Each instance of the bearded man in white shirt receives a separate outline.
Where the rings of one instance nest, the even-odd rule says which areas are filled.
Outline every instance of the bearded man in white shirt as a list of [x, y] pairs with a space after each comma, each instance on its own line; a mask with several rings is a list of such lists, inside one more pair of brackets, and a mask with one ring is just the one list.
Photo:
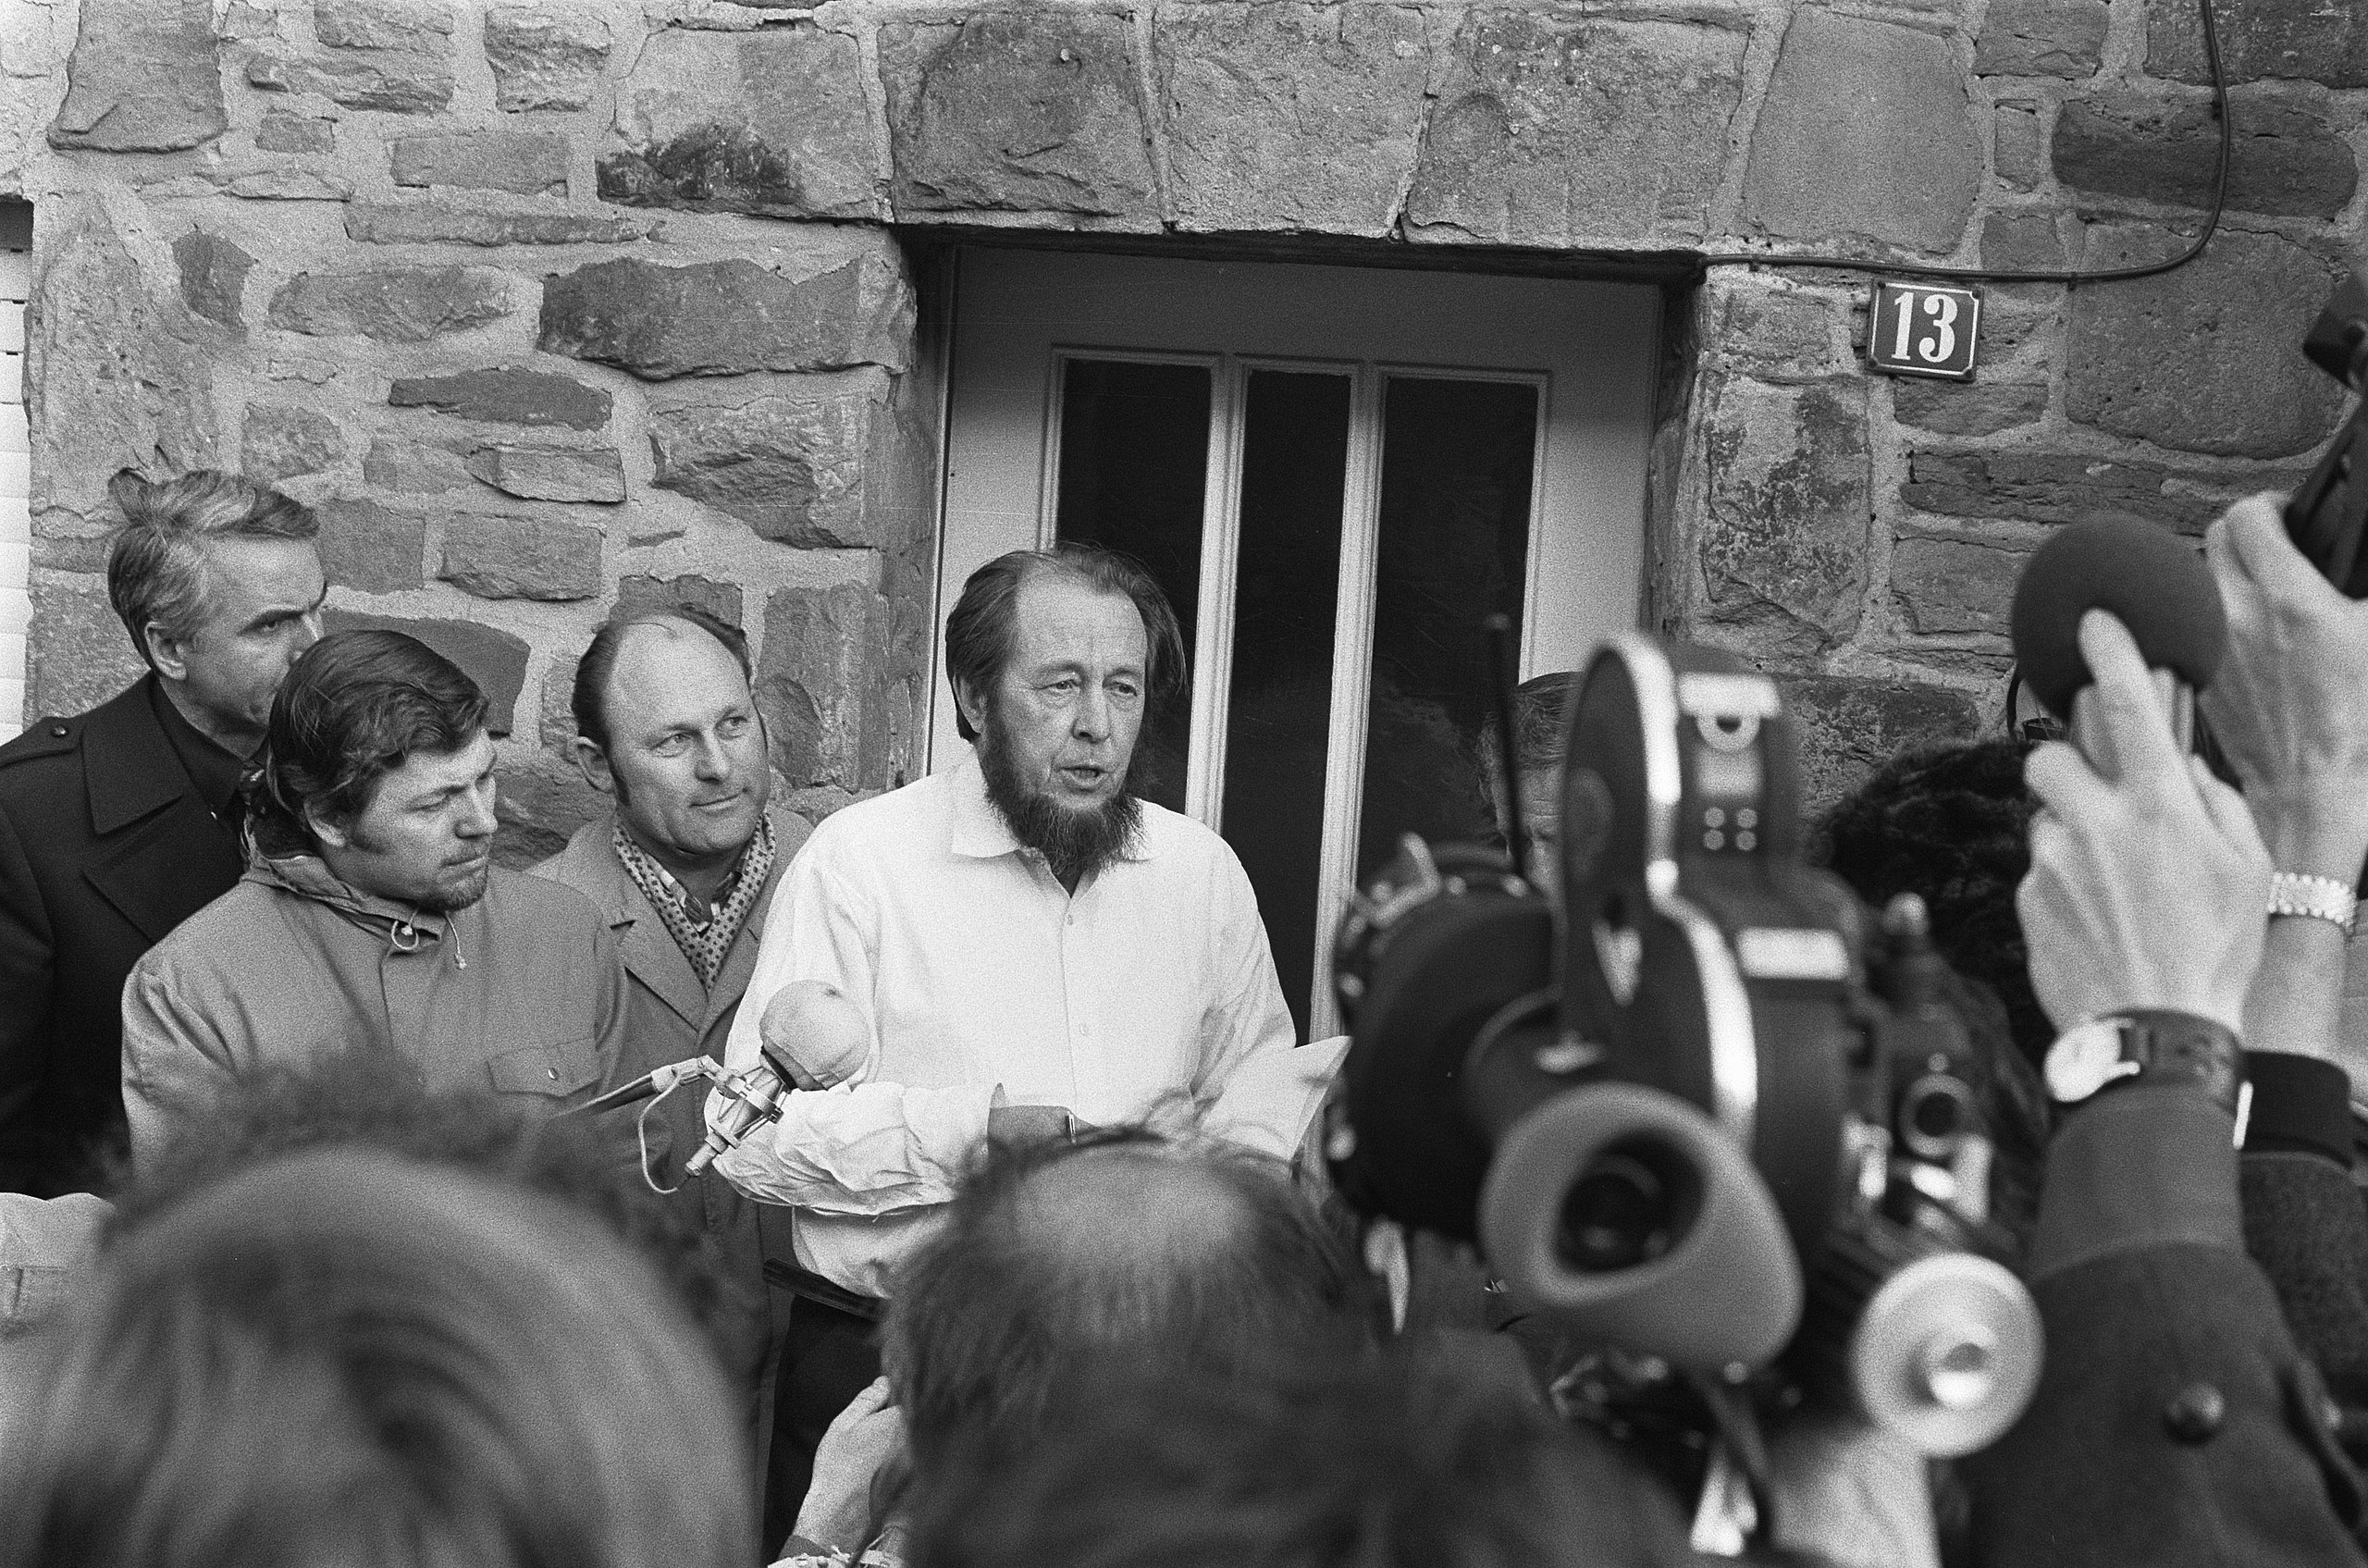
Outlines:
[[781, 1398], [782, 1437], [796, 1444], [815, 1410], [845, 1404], [873, 1375], [864, 1322], [986, 1138], [1060, 1137], [1080, 1124], [1183, 1123], [1288, 1156], [1314, 1112], [1338, 1049], [1298, 1051], [1253, 891], [1232, 850], [1206, 826], [1127, 794], [1125, 783], [1146, 711], [1184, 675], [1181, 636], [1163, 593], [1138, 565], [1107, 550], [1067, 543], [1003, 556], [971, 576], [947, 623], [947, 666], [972, 756], [956, 769], [829, 817], [784, 875], [726, 1056], [734, 1068], [755, 1061], [769, 1001], [793, 980], [831, 984], [870, 1017], [872, 1051], [857, 1083], [791, 1095], [780, 1123], [722, 1159], [716, 1168], [753, 1196], [791, 1206], [809, 1336], [793, 1317], [791, 1354], [807, 1352]]

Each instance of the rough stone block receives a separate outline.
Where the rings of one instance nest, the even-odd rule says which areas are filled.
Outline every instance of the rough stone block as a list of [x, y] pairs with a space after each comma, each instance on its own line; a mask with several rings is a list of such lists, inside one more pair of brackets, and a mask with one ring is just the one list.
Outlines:
[[767, 600], [764, 639], [757, 685], [758, 703], [765, 713], [774, 764], [793, 788], [832, 784], [854, 791], [888, 785], [890, 728], [886, 712], [891, 658], [889, 606], [877, 593], [861, 584], [844, 584], [828, 589], [785, 588], [773, 592]]
[[657, 487], [684, 494], [747, 523], [761, 537], [802, 548], [872, 548], [882, 543], [867, 519], [867, 477], [875, 456], [872, 438], [875, 423], [886, 417], [874, 397], [843, 396], [768, 396], [728, 406], [653, 407], [648, 419]]
[[1414, 6], [1224, 3], [1163, 6], [1153, 13], [1153, 45], [1175, 208], [1181, 228], [1206, 231], [1280, 229], [1381, 236], [1388, 232], [1421, 143], [1431, 54], [1423, 12]]
[[519, 193], [567, 193], [570, 152], [566, 138], [556, 133], [477, 130], [456, 134], [399, 138], [389, 144], [393, 183], [405, 187], [455, 186], [498, 190]]
[[475, 621], [383, 616], [331, 608], [323, 613], [326, 632], [364, 629], [392, 630], [415, 637], [462, 669], [485, 693], [488, 702], [487, 730], [499, 737], [512, 733], [517, 699], [524, 687], [528, 646], [523, 639]]
[[2027, 191], [2036, 189], [2048, 173], [2049, 162], [2047, 140], [2036, 105], [2001, 102], [1993, 112], [1993, 167], [2000, 181], [2015, 191]]
[[2069, 261], [2056, 215], [2045, 211], [1991, 212], [1984, 219], [1980, 253], [1981, 265], [1990, 269], [2021, 271], [2062, 269]]
[[1770, 273], [1720, 273], [1705, 287], [1717, 300], [1719, 327], [1715, 340], [1719, 353], [1767, 379], [1804, 379], [1852, 373], [1856, 368], [1835, 346], [1847, 336], [1836, 330], [1848, 321], [1852, 302], [1828, 292], [1796, 287]]
[[617, 611], [621, 612], [687, 607], [700, 609], [733, 625], [743, 626], [743, 588], [735, 583], [719, 581], [696, 574], [666, 578], [635, 574], [622, 577], [617, 586]]
[[598, 263], [545, 280], [538, 346], [541, 350], [616, 365], [648, 380], [757, 371], [799, 371], [874, 364], [901, 370], [910, 353], [913, 327], [913, 296], [899, 265], [884, 255], [850, 261], [818, 276], [796, 280], [743, 259], [672, 267], [630, 258]]
[[383, 244], [463, 243], [480, 246], [630, 243], [652, 236], [663, 221], [651, 216], [620, 212], [589, 213], [537, 209], [500, 209], [430, 202], [357, 203], [348, 206], [344, 219], [349, 239]]
[[[2368, 10], [2350, 0], [2215, 0], [2214, 12], [2227, 80], [2238, 83], [2268, 78], [2312, 80], [2337, 89], [2368, 87]], [[2144, 67], [2150, 75], [2194, 83], [2210, 80], [2199, 6], [2187, 0], [2178, 4], [2151, 4], [2146, 9], [2147, 43]]]
[[433, 0], [314, 0], [315, 34], [322, 44], [342, 48], [388, 48], [440, 50], [455, 28], [451, 7]]
[[255, 143], [258, 150], [300, 154], [333, 154], [336, 149], [336, 131], [332, 122], [276, 109], [265, 113], [256, 131]]
[[443, 266], [417, 268], [390, 267], [339, 274], [299, 274], [280, 288], [270, 302], [267, 318], [274, 327], [313, 336], [359, 334], [382, 342], [412, 343], [474, 327], [500, 318], [512, 308], [507, 276], [490, 269]]
[[605, 427], [610, 416], [610, 394], [568, 377], [513, 366], [461, 372], [450, 376], [395, 378], [388, 399], [391, 406], [429, 408], [462, 418], [489, 422], [590, 430]]
[[[2067, 349], [2067, 414], [2076, 422], [2179, 450], [2249, 457], [2277, 457], [2307, 450], [2331, 432], [2342, 408], [2342, 388], [2287, 346], [2323, 306], [2335, 276], [2327, 262], [2282, 237], [2225, 229], [2202, 258], [2172, 273], [2075, 293]], [[2091, 229], [2088, 265], [2109, 266], [2164, 254], [2170, 241], [2152, 226]]]
[[1806, 241], [1854, 237], [1925, 252], [1950, 252], [1959, 244], [1978, 195], [1983, 159], [1966, 85], [1944, 38], [1917, 29], [1806, 8], [1793, 13], [1753, 137], [1745, 178], [1744, 216], [1747, 225], [1771, 236]]
[[1679, 238], [1703, 235], [1725, 161], [1731, 123], [1741, 97], [1745, 33], [1720, 26], [1662, 22], [1616, 23], [1474, 9], [1458, 34], [1406, 204], [1406, 227], [1412, 239], [1555, 246], [1637, 239], [1662, 232]]
[[439, 576], [478, 598], [570, 600], [595, 597], [602, 586], [600, 529], [548, 518], [465, 514], [449, 520]]
[[176, 238], [172, 249], [179, 275], [180, 297], [191, 313], [243, 334], [242, 290], [246, 277], [255, 259], [234, 242], [198, 228]]
[[376, 492], [435, 493], [473, 487], [473, 478], [461, 453], [441, 446], [381, 436], [374, 438], [364, 459], [363, 471], [365, 484]]
[[251, 476], [275, 480], [322, 472], [343, 461], [347, 448], [336, 422], [309, 409], [252, 402], [246, 406], [240, 461], [240, 470]]
[[31, 405], [31, 511], [38, 520], [56, 508], [86, 518], [99, 514], [108, 476], [129, 467], [157, 477], [220, 463], [212, 379], [213, 357], [170, 282], [160, 296], [115, 230], [104, 204], [92, 195], [62, 194], [45, 202], [43, 244], [25, 327], [27, 381]]
[[490, 443], [478, 447], [465, 462], [468, 473], [509, 495], [524, 499], [561, 501], [613, 503], [624, 500], [626, 490], [621, 457], [614, 450]]
[[325, 571], [330, 583], [372, 595], [400, 592], [424, 586], [426, 525], [422, 515], [396, 511], [363, 498], [332, 498], [315, 507], [322, 526], [317, 544]]
[[1823, 642], [1845, 638], [1856, 628], [1865, 590], [1871, 475], [1863, 382], [1832, 382], [1774, 387], [1740, 377], [1716, 383], [1703, 431], [1703, 470], [1708, 490], [1700, 543], [1700, 562], [1714, 613], [1720, 620], [1754, 621], [1774, 613], [1808, 628]]
[[547, 669], [540, 691], [538, 737], [542, 745], [564, 757], [571, 756], [577, 733], [572, 710], [573, 677], [581, 660], [557, 657]]
[[304, 168], [265, 168], [245, 170], [227, 169], [211, 171], [204, 177], [223, 192], [240, 199], [260, 200], [322, 200], [341, 202], [350, 199], [353, 187], [341, 178]]
[[870, 218], [885, 215], [875, 183], [872, 112], [863, 86], [861, 53], [856, 39], [805, 25], [755, 33], [666, 31], [651, 39], [620, 93], [618, 117], [598, 165], [598, 190], [603, 200], [636, 204], [746, 212], [789, 217]]
[[881, 70], [886, 88], [898, 212], [1016, 211], [1125, 219], [1150, 228], [1161, 220], [1155, 181], [1146, 144], [1146, 117], [1138, 100], [1126, 18], [1040, 7], [1026, 11], [981, 14], [944, 24], [884, 24], [878, 32]]
[[110, 152], [166, 152], [198, 147], [228, 129], [210, 0], [81, 0], [77, 38], [68, 64], [68, 92], [47, 132], [54, 147]]
[[1991, 0], [1976, 43], [1974, 72], [1981, 76], [2044, 76], [2080, 80], [2095, 74], [2100, 65], [2109, 13], [2103, 0]]
[[1935, 433], [1967, 436], [1989, 435], [2038, 421], [2046, 412], [2049, 391], [2046, 383], [1980, 380], [1968, 383], [1901, 378], [1893, 384], [1893, 415], [1900, 423]]
[[70, 716], [82, 713], [117, 694], [145, 672], [108, 599], [103, 583], [81, 588], [38, 581], [31, 588], [31, 619], [27, 643], [27, 715]]
[[1913, 537], [1898, 540], [1893, 548], [1890, 584], [1896, 610], [1907, 630], [1919, 635], [1980, 633], [2007, 636], [2011, 599], [2029, 552], [1998, 543], [1969, 539]]
[[1830, 808], [1900, 751], [1914, 745], [1972, 738], [1979, 734], [1979, 711], [1972, 698], [1963, 691], [1922, 683], [1835, 676], [1811, 676], [1781, 681], [1785, 703], [1794, 719], [1799, 738], [1804, 809], [1813, 816]]
[[610, 798], [592, 788], [570, 760], [544, 755], [520, 762], [506, 762], [497, 767], [495, 858], [512, 870], [523, 870], [563, 849], [574, 831], [609, 809]]
[[2197, 536], [2229, 504], [2247, 492], [2299, 477], [2177, 469], [2160, 464], [2103, 461], [2090, 455], [2026, 451], [1956, 453], [1917, 451], [1910, 453], [1908, 480], [1900, 487], [1900, 498], [1908, 507], [1941, 515], [1996, 519], [2032, 524], [2064, 524], [2093, 518], [2147, 521]]
[[495, 78], [497, 107], [506, 111], [582, 108], [588, 103], [610, 53], [610, 36], [605, 21], [570, 7], [559, 9], [498, 5], [487, 10], [483, 46]]
[[264, 92], [315, 93], [347, 107], [405, 113], [431, 113], [449, 107], [455, 88], [448, 54], [405, 49], [334, 49], [300, 55], [257, 54], [247, 62], [248, 84]]
[[[2207, 98], [2183, 96], [2176, 101], [2124, 90], [2065, 103], [2058, 115], [2052, 147], [2054, 173], [2064, 184], [2082, 190], [2201, 208], [2209, 205], [2217, 156], [2218, 127]], [[2251, 92], [2231, 97], [2233, 137], [2226, 202], [2231, 210], [2331, 218], [2348, 204], [2358, 184], [2358, 164], [2344, 132], [2332, 123], [2322, 107]]]

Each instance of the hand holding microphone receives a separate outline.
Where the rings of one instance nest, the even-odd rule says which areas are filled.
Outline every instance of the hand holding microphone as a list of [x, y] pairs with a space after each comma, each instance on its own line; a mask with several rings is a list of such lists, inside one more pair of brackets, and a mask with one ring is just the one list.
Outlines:
[[2227, 653], [2202, 706], [2213, 735], [2236, 773], [2278, 871], [2354, 884], [2368, 853], [2368, 603], [2348, 599], [2316, 571], [2288, 537], [2273, 495], [2238, 501], [2207, 535], [2207, 556], [2228, 623]]
[[[2028, 765], [2029, 782], [2045, 808], [2031, 829], [2031, 867], [2016, 896], [2037, 996], [2058, 1028], [2133, 1009], [2158, 1009], [2206, 1018], [2237, 1031], [2263, 945], [2271, 862], [2243, 801], [2179, 743], [2140, 646], [2111, 613], [2090, 609], [2077, 622], [2076, 648], [2095, 680], [2075, 710], [2078, 747], [2051, 742], [2035, 749]], [[2091, 759], [2109, 759], [2110, 773]]]

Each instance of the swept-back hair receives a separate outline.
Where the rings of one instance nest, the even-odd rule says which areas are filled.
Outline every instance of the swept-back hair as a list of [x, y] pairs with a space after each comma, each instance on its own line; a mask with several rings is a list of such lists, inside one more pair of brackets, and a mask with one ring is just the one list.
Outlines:
[[1149, 571], [1129, 556], [1094, 545], [1065, 540], [1046, 549], [1011, 551], [973, 572], [946, 623], [945, 650], [948, 677], [956, 699], [956, 726], [963, 740], [976, 740], [977, 733], [958, 706], [965, 687], [991, 698], [1017, 647], [1017, 602], [1020, 588], [1035, 576], [1052, 572], [1068, 575], [1099, 591], [1130, 599], [1145, 625], [1147, 652], [1145, 715], [1153, 715], [1186, 678], [1185, 643], [1172, 607]]
[[711, 612], [697, 606], [644, 606], [617, 611], [597, 633], [577, 663], [571, 692], [572, 716], [579, 735], [606, 752], [610, 749], [610, 732], [605, 706], [611, 678], [625, 634], [635, 627], [684, 623], [711, 636], [733, 656], [746, 680], [754, 678], [746, 634]]
[[391, 631], [370, 629], [332, 634], [311, 646], [291, 666], [273, 701], [261, 768], [260, 813], [276, 831], [273, 839], [310, 843], [306, 809], [333, 822], [347, 822], [367, 808], [382, 778], [417, 753], [442, 755], [466, 746], [483, 727], [487, 698], [468, 674], [415, 638]]
[[319, 525], [312, 510], [267, 486], [235, 474], [201, 469], [155, 484], [127, 469], [109, 481], [109, 499], [124, 520], [111, 544], [107, 572], [110, 600], [143, 661], [154, 667], [143, 629], [153, 622], [178, 640], [193, 633], [204, 602], [209, 573], [205, 544], [225, 537], [308, 540], [316, 537]]
[[[937, 1232], [901, 1271], [883, 1327], [883, 1364], [905, 1414], [916, 1462], [925, 1467], [962, 1431], [980, 1425], [1014, 1435], [1035, 1429], [1076, 1367], [1109, 1354], [1182, 1375], [1226, 1379], [1280, 1365], [1314, 1347], [1374, 1344], [1383, 1317], [1345, 1217], [1299, 1183], [1283, 1162], [1216, 1141], [1181, 1142], [1139, 1128], [1101, 1131], [1076, 1143], [995, 1150], [966, 1181]], [[1048, 1178], [1079, 1174], [1090, 1162], [1096, 1191], [1111, 1199], [1107, 1218], [1041, 1203]], [[1205, 1178], [1194, 1213], [1145, 1216], [1128, 1200], [1193, 1176]]]
[[657, 1562], [730, 1568], [756, 1561], [745, 1447], [723, 1381], [659, 1282], [638, 1258], [586, 1217], [522, 1190], [376, 1153], [342, 1149], [271, 1159], [172, 1204], [119, 1237], [18, 1433], [17, 1463], [0, 1507], [0, 1563], [109, 1568], [639, 1568]]

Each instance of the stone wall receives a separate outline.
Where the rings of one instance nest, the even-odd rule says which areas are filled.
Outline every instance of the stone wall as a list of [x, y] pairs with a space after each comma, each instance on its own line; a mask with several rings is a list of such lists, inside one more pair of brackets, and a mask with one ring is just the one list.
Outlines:
[[30, 352], [36, 530], [31, 708], [70, 711], [111, 691], [131, 666], [101, 590], [103, 484], [116, 469], [241, 464], [322, 507], [338, 615], [425, 625], [498, 688], [512, 857], [543, 849], [590, 805], [563, 761], [570, 658], [618, 599], [686, 598], [736, 617], [755, 637], [778, 762], [800, 809], [815, 815], [911, 772], [928, 652], [938, 401], [916, 241], [1005, 229], [1312, 246], [1457, 266], [1542, 256], [1637, 258], [1677, 277], [1654, 467], [1652, 617], [1794, 677], [1822, 792], [1914, 735], [1967, 731], [1993, 715], [2004, 671], [2004, 599], [2022, 554], [2061, 521], [2125, 512], [2194, 532], [2228, 497], [2297, 474], [2339, 417], [2337, 395], [2292, 349], [2362, 235], [2358, 162], [2368, 142], [2368, 16], [2312, 0], [2220, 0], [2238, 138], [2226, 224], [2202, 263], [2138, 285], [1995, 287], [1975, 384], [1897, 383], [1863, 373], [1864, 278], [1688, 257], [1827, 253], [1999, 266], [2093, 265], [2175, 253], [2206, 195], [2214, 141], [2192, 0], [1901, 0], [1841, 8], [1786, 0], [1621, 0], [1559, 6], [1258, 2], [980, 5], [724, 0], [0, 0], [0, 182], [36, 202], [39, 286]]

